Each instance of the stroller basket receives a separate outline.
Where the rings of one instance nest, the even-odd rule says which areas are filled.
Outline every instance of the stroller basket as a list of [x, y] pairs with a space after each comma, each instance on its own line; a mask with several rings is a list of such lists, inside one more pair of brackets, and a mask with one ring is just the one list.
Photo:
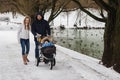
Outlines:
[[56, 47], [54, 46], [47, 46], [49, 47], [45, 47], [41, 48], [41, 51], [43, 55], [47, 58], [53, 58], [54, 54], [56, 55]]
[[45, 47], [41, 48], [41, 52], [44, 54], [50, 54], [48, 55], [52, 54], [55, 54], [56, 52], [56, 47], [54, 46], [47, 46], [49, 47]]

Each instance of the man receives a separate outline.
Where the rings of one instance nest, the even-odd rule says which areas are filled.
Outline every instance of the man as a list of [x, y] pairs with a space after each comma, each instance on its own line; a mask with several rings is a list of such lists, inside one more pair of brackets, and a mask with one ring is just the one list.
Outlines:
[[42, 13], [38, 12], [40, 13], [37, 13], [36, 18], [37, 19], [33, 22], [31, 27], [33, 27], [31, 29], [33, 36], [34, 34], [35, 47], [36, 45], [35, 50], [35, 58], [38, 59], [39, 57], [39, 47], [38, 49], [39, 44], [37, 40], [36, 36], [40, 36], [38, 37], [43, 36], [50, 36], [51, 33], [49, 24], [46, 20], [45, 21], [43, 16]]

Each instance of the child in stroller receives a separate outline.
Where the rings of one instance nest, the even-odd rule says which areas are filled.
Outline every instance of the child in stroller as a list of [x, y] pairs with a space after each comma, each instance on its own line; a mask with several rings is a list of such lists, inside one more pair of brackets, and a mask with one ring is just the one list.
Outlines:
[[44, 63], [47, 64], [49, 61], [51, 66], [50, 69], [54, 68], [52, 67], [55, 66], [56, 60], [55, 62], [56, 49], [55, 45], [51, 42], [53, 41], [49, 39], [51, 38], [46, 37], [42, 39], [41, 42], [41, 50], [40, 55], [41, 55], [37, 61], [37, 67], [39, 64], [39, 62], [42, 62], [42, 59]]
[[41, 41], [42, 47], [43, 49], [43, 47], [54, 46], [54, 45], [47, 37]]

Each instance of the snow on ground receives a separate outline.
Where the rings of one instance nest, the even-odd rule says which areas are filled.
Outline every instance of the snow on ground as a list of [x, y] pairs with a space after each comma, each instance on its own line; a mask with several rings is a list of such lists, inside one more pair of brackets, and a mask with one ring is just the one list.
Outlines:
[[[34, 42], [32, 34], [31, 37], [30, 42], [31, 46], [29, 57], [30, 61], [28, 64], [29, 65], [24, 65], [22, 61], [21, 49], [20, 45], [17, 41], [17, 31], [8, 31], [11, 30], [16, 30], [19, 25], [11, 23], [12, 22], [22, 22], [24, 17], [18, 14], [17, 14], [13, 20], [12, 15], [12, 14], [5, 13], [5, 14], [0, 15], [0, 18], [2, 15], [2, 17], [6, 16], [10, 17], [10, 23], [4, 22], [0, 22], [0, 80], [120, 80], [120, 75], [110, 68], [106, 68], [103, 66], [99, 64], [98, 65], [99, 60], [92, 58], [74, 51], [64, 48], [60, 46], [56, 45], [57, 49], [57, 53], [56, 58], [57, 63], [53, 70], [49, 70], [49, 65], [45, 65], [44, 63], [39, 63], [41, 64], [37, 67], [35, 66], [34, 49]], [[78, 11], [74, 12], [69, 12], [69, 23], [67, 23], [67, 20], [66, 13], [61, 13], [54, 21], [54, 26], [58, 27], [61, 23], [64, 25], [68, 27], [73, 27], [76, 17]], [[102, 27], [105, 25], [100, 23], [99, 23], [88, 17], [88, 19], [84, 19], [86, 18], [86, 16], [82, 11], [81, 14], [81, 20], [84, 20], [82, 21], [80, 26], [86, 26], [85, 22], [86, 24], [87, 22], [87, 26], [98, 27]], [[92, 11], [95, 12], [98, 16], [98, 12], [96, 11]], [[79, 20], [78, 18], [77, 23]]]
[[8, 30], [17, 30], [19, 26], [20, 25], [12, 23], [1, 21], [0, 24], [0, 31], [3, 30], [1, 31]]
[[16, 13], [16, 14], [13, 18], [12, 12], [8, 12], [10, 13], [4, 13], [0, 14], [0, 18], [4, 18], [8, 17], [10, 19], [10, 23], [11, 22], [21, 23], [23, 21], [24, 17], [25, 16], [20, 15], [22, 14]]
[[[104, 23], [100, 22], [97, 21], [92, 18], [82, 11], [78, 9], [79, 10], [73, 11], [71, 11], [67, 13], [68, 12], [64, 12], [60, 13], [60, 15], [55, 18], [53, 22], [53, 25], [51, 22], [51, 26], [57, 28], [59, 28], [60, 25], [63, 25], [67, 28], [75, 28], [74, 25], [75, 24], [77, 24], [77, 27], [87, 27], [85, 26], [90, 27], [103, 27], [106, 25]], [[0, 18], [8, 17], [10, 20], [11, 25], [13, 23], [11, 22], [21, 23], [22, 23], [22, 22], [24, 18], [25, 17], [17, 13], [14, 17], [14, 19], [11, 12], [9, 13], [0, 14]], [[92, 9], [88, 9], [90, 12], [99, 17], [101, 17], [99, 11], [100, 10]], [[44, 17], [45, 17], [45, 18], [47, 21], [50, 14], [50, 12], [47, 12]], [[106, 14], [104, 11], [105, 15], [106, 17]]]
[[43, 64], [45, 63], [40, 63], [38, 67], [35, 66], [34, 49], [34, 43], [32, 34], [31, 37], [30, 41], [31, 47], [29, 55], [30, 63], [29, 61], [28, 65], [24, 65], [22, 61], [20, 44], [18, 44], [17, 39], [17, 32], [15, 31], [0, 31], [0, 80], [120, 80], [120, 74], [117, 73], [109, 68], [105, 68], [105, 67], [99, 64], [98, 65], [99, 60], [89, 57], [71, 50], [64, 48], [60, 46], [56, 45], [57, 49], [56, 62], [57, 60], [56, 66], [52, 69], [54, 70], [49, 70], [49, 65]]
[[[60, 13], [60, 15], [59, 15], [54, 19], [53, 23], [53, 27], [60, 27], [58, 26], [63, 25], [67, 28], [75, 28], [74, 25], [75, 24], [77, 24], [77, 27], [104, 27], [105, 25], [105, 23], [97, 21], [92, 18], [85, 13], [79, 9], [75, 11], [65, 12]], [[98, 17], [101, 18], [99, 10], [90, 8], [88, 9], [86, 9]], [[49, 17], [50, 13], [49, 11], [47, 14], [46, 12], [45, 19], [47, 19]], [[104, 11], [105, 17], [107, 13]]]

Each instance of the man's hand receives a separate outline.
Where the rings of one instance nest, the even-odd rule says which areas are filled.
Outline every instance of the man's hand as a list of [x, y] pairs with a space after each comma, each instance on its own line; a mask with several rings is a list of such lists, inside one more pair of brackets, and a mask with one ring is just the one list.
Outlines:
[[47, 37], [52, 37], [49, 35], [47, 35]]
[[41, 37], [41, 34], [38, 34], [37, 32], [36, 37]]

